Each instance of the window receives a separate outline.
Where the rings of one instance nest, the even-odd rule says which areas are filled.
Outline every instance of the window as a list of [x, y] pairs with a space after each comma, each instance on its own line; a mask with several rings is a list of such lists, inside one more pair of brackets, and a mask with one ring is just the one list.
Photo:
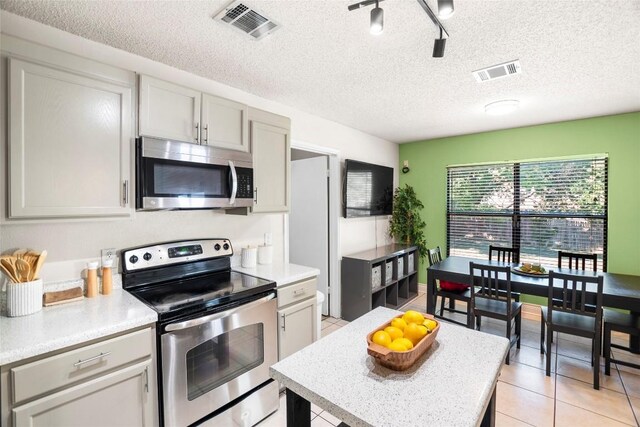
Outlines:
[[607, 158], [603, 156], [589, 159], [553, 160], [449, 167], [447, 193], [447, 246], [449, 254], [477, 258], [488, 259], [488, 245], [513, 247], [520, 250], [520, 261], [557, 265], [557, 251], [598, 253], [598, 271], [606, 271], [607, 211], [607, 187], [608, 167]]

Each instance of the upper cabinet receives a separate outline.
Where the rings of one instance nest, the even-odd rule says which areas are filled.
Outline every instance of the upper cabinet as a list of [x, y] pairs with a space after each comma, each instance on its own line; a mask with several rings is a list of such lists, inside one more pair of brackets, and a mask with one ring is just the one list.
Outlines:
[[254, 201], [253, 212], [289, 212], [290, 201], [290, 119], [260, 110], [249, 108], [251, 139], [251, 148], [253, 156], [254, 178]]
[[140, 76], [139, 135], [150, 136], [200, 144], [204, 144], [222, 148], [248, 152], [249, 148], [247, 106], [243, 104], [170, 83], [147, 76]]
[[[42, 53], [42, 60], [65, 61], [64, 65], [46, 65], [10, 57], [8, 67], [8, 96], [9, 218], [25, 219], [71, 217], [130, 216], [130, 151], [132, 136], [132, 97], [134, 79], [128, 84], [108, 77], [111, 67], [68, 55], [68, 59], [37, 47], [32, 53]], [[3, 48], [10, 49], [17, 46], [8, 39]]]

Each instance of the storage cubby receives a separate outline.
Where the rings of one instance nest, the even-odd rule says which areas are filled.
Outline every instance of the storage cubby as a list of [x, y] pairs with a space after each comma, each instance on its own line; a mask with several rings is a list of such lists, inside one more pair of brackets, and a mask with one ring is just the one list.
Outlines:
[[381, 306], [392, 308], [399, 308], [418, 295], [417, 263], [419, 258], [416, 246], [396, 245], [390, 245], [342, 257], [341, 288], [341, 311], [343, 319], [351, 321], [374, 308]]

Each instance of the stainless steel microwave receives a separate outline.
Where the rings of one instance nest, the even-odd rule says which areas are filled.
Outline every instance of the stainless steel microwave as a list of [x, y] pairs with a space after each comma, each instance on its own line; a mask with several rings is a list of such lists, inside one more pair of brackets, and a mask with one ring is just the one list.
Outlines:
[[229, 208], [253, 206], [253, 178], [252, 157], [250, 153], [216, 148], [210, 146], [145, 137], [136, 140], [136, 208], [140, 210]]

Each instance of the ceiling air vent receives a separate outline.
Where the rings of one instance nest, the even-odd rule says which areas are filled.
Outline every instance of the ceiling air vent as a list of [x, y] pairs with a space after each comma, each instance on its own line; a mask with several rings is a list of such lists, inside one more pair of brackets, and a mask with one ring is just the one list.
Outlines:
[[515, 60], [506, 63], [500, 64], [477, 70], [472, 73], [478, 82], [484, 82], [501, 78], [521, 73], [521, 68], [519, 60]]
[[253, 39], [258, 40], [270, 34], [281, 26], [280, 25], [248, 5], [241, 1], [234, 1], [228, 6], [214, 17], [214, 19], [235, 28], [252, 37]]

